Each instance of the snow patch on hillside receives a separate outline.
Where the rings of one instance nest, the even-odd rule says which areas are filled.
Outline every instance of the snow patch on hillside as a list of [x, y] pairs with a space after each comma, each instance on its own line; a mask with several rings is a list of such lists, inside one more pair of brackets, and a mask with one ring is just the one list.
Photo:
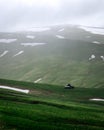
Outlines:
[[23, 51], [21, 51], [19, 52], [12, 57], [15, 57], [25, 52]]
[[65, 39], [66, 38], [60, 35], [56, 35], [57, 38], [61, 39]]
[[79, 28], [84, 29], [84, 30], [89, 32], [93, 34], [97, 34], [104, 35], [104, 29], [91, 27], [79, 26]]
[[15, 88], [7, 86], [0, 86], [0, 88], [5, 89], [7, 89], [16, 91], [26, 93], [28, 94], [29, 92], [29, 90], [26, 90]]
[[11, 43], [17, 41], [17, 39], [0, 39], [0, 42], [3, 43]]
[[104, 56], [100, 56], [100, 57], [104, 62]]
[[26, 46], [33, 46], [31, 47], [35, 46], [44, 45], [48, 43], [21, 43], [21, 45]]
[[34, 39], [35, 37], [36, 36], [28, 35], [29, 36], [25, 36], [30, 39]]
[[6, 51], [3, 52], [0, 56], [1, 57], [2, 57], [8, 53], [7, 49]]
[[95, 55], [92, 54], [90, 58], [88, 59], [90, 60], [95, 59]]
[[98, 44], [102, 44], [101, 43], [97, 41], [93, 41], [92, 43]]
[[33, 82], [36, 83], [37, 83], [43, 79], [41, 78], [40, 78], [35, 81]]
[[94, 98], [89, 100], [93, 101], [104, 101], [104, 99], [96, 98]]

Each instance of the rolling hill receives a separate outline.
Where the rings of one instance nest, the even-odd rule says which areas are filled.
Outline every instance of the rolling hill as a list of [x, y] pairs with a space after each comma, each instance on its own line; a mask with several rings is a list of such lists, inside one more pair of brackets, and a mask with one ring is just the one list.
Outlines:
[[0, 130], [30, 130], [28, 129], [35, 130], [67, 130], [103, 130], [104, 128], [104, 108], [103, 110], [104, 102], [102, 101], [98, 101], [90, 100], [95, 98], [104, 99], [104, 93], [103, 95], [104, 88], [83, 88], [79, 87], [72, 89], [64, 89], [64, 87], [59, 85], [39, 84], [36, 83], [19, 81], [9, 80], [0, 79], [0, 86], [4, 85], [5, 86], [9, 86], [12, 88], [14, 87], [20, 89], [28, 89], [29, 93], [25, 94], [27, 93], [18, 92], [13, 90], [5, 89], [1, 89], [0, 87]]
[[82, 26], [64, 25], [55, 25], [55, 26], [40, 28], [30, 28], [26, 30], [18, 32], [0, 32], [0, 78], [7, 79], [9, 79], [21, 81], [25, 81], [53, 84], [60, 85], [64, 85], [70, 82], [73, 85], [77, 87], [92, 87], [94, 88], [99, 87], [103, 87], [104, 83], [103, 76], [104, 78], [104, 73], [103, 69], [104, 65], [104, 36], [103, 38], [104, 31], [102, 28], [86, 27]]

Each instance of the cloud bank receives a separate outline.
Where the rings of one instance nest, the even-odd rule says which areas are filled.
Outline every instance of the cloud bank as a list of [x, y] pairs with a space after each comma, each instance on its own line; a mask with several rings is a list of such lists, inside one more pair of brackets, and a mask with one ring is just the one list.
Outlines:
[[56, 24], [78, 24], [82, 25], [99, 26], [104, 26], [104, 22], [103, 18], [104, 12], [104, 0], [0, 0], [0, 31], [17, 30], [28, 27], [37, 26], [44, 26]]

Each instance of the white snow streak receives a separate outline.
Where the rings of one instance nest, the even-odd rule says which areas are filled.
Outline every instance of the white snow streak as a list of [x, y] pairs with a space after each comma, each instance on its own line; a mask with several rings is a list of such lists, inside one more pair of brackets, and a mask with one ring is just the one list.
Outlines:
[[79, 26], [79, 28], [84, 29], [84, 30], [89, 32], [93, 34], [97, 34], [104, 35], [104, 29], [99, 28], [87, 27], [83, 26]]
[[101, 43], [97, 41], [93, 41], [92, 43], [98, 44], [102, 44]]
[[45, 45], [47, 43], [21, 43], [21, 45], [26, 46], [36, 46], [41, 45]]
[[0, 88], [12, 90], [25, 93], [29, 93], [29, 90], [26, 90], [15, 88], [7, 86], [0, 86]]
[[19, 52], [12, 57], [14, 57], [19, 55], [23, 53], [25, 51], [21, 51]]
[[10, 43], [18, 40], [16, 39], [0, 39], [0, 42], [3, 43]]
[[25, 36], [30, 39], [34, 39], [35, 37], [36, 36], [28, 35], [29, 36]]
[[1, 57], [2, 57], [8, 53], [7, 49], [6, 51], [3, 52], [0, 56]]
[[42, 78], [40, 78], [35, 81], [33, 82], [36, 83], [42, 80]]
[[60, 35], [56, 35], [57, 38], [61, 39], [65, 39], [66, 38]]
[[104, 101], [104, 99], [96, 98], [91, 99], [89, 100], [96, 101]]

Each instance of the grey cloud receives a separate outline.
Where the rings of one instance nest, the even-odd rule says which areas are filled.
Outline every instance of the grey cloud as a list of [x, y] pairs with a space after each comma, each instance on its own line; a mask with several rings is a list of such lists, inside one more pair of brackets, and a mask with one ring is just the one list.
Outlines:
[[[38, 26], [43, 25], [41, 26], [55, 24], [59, 23], [86, 24], [86, 25], [103, 26], [104, 21], [103, 20], [102, 18], [104, 14], [104, 0], [60, 0], [59, 3], [59, 7], [53, 7], [53, 8], [46, 5], [41, 6], [39, 5], [34, 4], [33, 6], [29, 6], [22, 3], [22, 4], [20, 3], [16, 0], [2, 0], [4, 1], [0, 1], [0, 31], [6, 30], [18, 27], [27, 26]], [[94, 21], [94, 25], [93, 23]]]

